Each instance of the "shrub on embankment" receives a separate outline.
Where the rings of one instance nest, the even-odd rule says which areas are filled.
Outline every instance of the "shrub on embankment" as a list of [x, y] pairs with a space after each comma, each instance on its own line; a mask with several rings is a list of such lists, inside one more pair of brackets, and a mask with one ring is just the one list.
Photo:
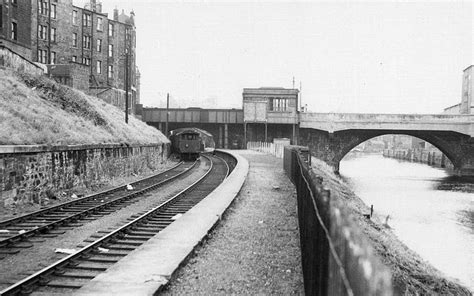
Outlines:
[[167, 143], [168, 141], [164, 135], [156, 129], [129, 115], [129, 124], [124, 123], [124, 112], [116, 107], [104, 102], [97, 98], [86, 95], [82, 92], [57, 83], [44, 76], [36, 76], [25, 73], [16, 73], [6, 69], [0, 69], [0, 145], [28, 145], [35, 144], [58, 145], [85, 144], [117, 143], [138, 144], [154, 144]]
[[322, 161], [314, 158], [312, 160], [312, 167], [318, 175], [322, 176], [324, 180], [324, 185], [330, 189], [332, 198], [340, 198], [351, 212], [365, 234], [369, 239], [379, 257], [384, 264], [389, 267], [392, 273], [392, 279], [395, 292], [395, 295], [472, 295], [468, 289], [455, 282], [448, 279], [439, 271], [432, 266], [399, 240], [394, 233], [376, 218], [366, 219], [363, 215], [370, 212], [368, 206], [351, 190], [350, 185], [338, 176], [334, 174], [332, 168]]

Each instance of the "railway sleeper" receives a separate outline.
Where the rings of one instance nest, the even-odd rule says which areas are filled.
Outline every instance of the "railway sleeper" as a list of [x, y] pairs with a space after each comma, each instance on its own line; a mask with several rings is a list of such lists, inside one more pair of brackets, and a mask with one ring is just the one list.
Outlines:
[[26, 242], [12, 242], [13, 245], [14, 243], [14, 247], [17, 248], [21, 248], [21, 249], [25, 248], [29, 248], [33, 247], [33, 244]]
[[107, 252], [95, 251], [94, 251], [90, 254], [97, 255], [108, 256], [112, 256], [123, 257], [129, 254], [129, 250], [123, 250], [125, 251], [119, 250], [112, 250], [108, 248], [103, 248], [108, 250]]
[[132, 251], [136, 249], [136, 247], [128, 245], [125, 245], [117, 243], [113, 243], [113, 244], [103, 247], [106, 248], [110, 250], [114, 250], [125, 251], [127, 252]]
[[8, 227], [7, 230], [9, 230], [11, 232], [17, 232], [23, 230], [29, 229], [33, 229], [38, 228], [46, 224], [42, 223], [37, 223], [33, 224], [31, 224], [35, 226], [26, 227], [22, 226], [18, 226]]
[[46, 238], [53, 238], [58, 236], [60, 234], [50, 233], [42, 233], [44, 234], [40, 234], [39, 237]]
[[56, 279], [51, 281], [46, 284], [46, 286], [56, 288], [57, 288], [78, 289], [88, 282], [88, 280], [80, 279], [76, 278], [76, 280], [64, 281], [66, 280]]
[[148, 241], [151, 237], [152, 236], [130, 235], [126, 235], [125, 238], [128, 239], [139, 241], [144, 241], [142, 242]]
[[147, 227], [144, 226], [140, 227], [136, 227], [132, 229], [130, 233], [132, 233], [135, 231], [139, 233], [151, 233], [155, 234], [164, 229], [167, 226], [163, 226], [155, 227], [157, 226], [151, 227]]
[[136, 236], [151, 237], [155, 235], [154, 233], [145, 231], [140, 231], [130, 230], [132, 231], [128, 231], [127, 234], [128, 235]]
[[0, 247], [0, 255], [4, 254], [9, 255], [16, 254], [20, 252], [20, 250], [12, 248], [6, 248]]
[[84, 262], [80, 262], [76, 265], [67, 267], [67, 270], [80, 270], [99, 271], [105, 271], [109, 266], [110, 268], [110, 263], [109, 265], [105, 263], [99, 263], [95, 262], [83, 261]]
[[58, 212], [60, 213], [49, 214], [45, 214], [41, 216], [37, 216], [36, 218], [47, 219], [61, 219], [65, 217], [70, 216], [66, 213], [64, 213]]
[[144, 226], [150, 226], [161, 227], [165, 227], [169, 225], [172, 221], [167, 221], [165, 222], [145, 222], [141, 225]]
[[170, 219], [175, 215], [168, 214], [170, 215], [166, 215], [162, 212], [160, 213], [148, 218], [147, 221], [153, 221], [157, 222], [168, 221], [174, 221]]
[[96, 272], [86, 272], [82, 273], [79, 271], [77, 272], [68, 272], [60, 273], [56, 273], [53, 275], [57, 277], [70, 278], [77, 278], [88, 279], [92, 279], [97, 276], [98, 273]]
[[87, 258], [83, 258], [81, 259], [87, 262], [108, 263], [115, 263], [117, 262], [125, 256], [114, 256], [114, 258], [109, 258], [112, 256], [103, 256], [102, 254], [100, 255], [95, 255], [91, 257]]
[[142, 245], [143, 243], [143, 241], [139, 241], [123, 239], [117, 239], [114, 243], [123, 245], [138, 246]]

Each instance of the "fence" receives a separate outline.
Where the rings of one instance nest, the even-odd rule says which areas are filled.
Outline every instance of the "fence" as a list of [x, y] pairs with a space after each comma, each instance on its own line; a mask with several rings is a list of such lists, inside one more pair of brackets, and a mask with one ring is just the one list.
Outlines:
[[283, 153], [285, 145], [281, 144], [270, 143], [264, 142], [248, 142], [247, 145], [247, 149], [266, 153], [271, 154], [277, 157], [278, 158], [283, 158]]
[[360, 230], [341, 201], [331, 197], [331, 192], [322, 186], [323, 179], [312, 172], [310, 165], [310, 155], [308, 149], [294, 146], [286, 146], [284, 152], [284, 169], [297, 188], [298, 214], [305, 294], [312, 295], [392, 295], [391, 276], [387, 268], [381, 264]]

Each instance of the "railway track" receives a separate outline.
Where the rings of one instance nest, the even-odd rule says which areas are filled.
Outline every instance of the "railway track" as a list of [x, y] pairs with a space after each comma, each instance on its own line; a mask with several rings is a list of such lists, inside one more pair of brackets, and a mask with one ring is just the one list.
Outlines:
[[51, 207], [34, 212], [18, 217], [0, 222], [0, 259], [12, 254], [16, 254], [23, 248], [28, 248], [33, 246], [29, 240], [38, 235], [40, 235], [44, 238], [56, 236], [65, 232], [65, 227], [76, 227], [81, 225], [82, 220], [89, 219], [95, 219], [111, 213], [137, 200], [135, 198], [151, 190], [156, 189], [165, 184], [185, 174], [195, 167], [197, 162], [180, 162], [175, 166], [164, 172], [142, 179], [130, 184], [127, 190], [127, 185], [121, 186]]
[[66, 257], [0, 292], [1, 295], [49, 294], [70, 294], [100, 273], [104, 271], [129, 253], [137, 248], [170, 224], [182, 214], [186, 212], [210, 193], [226, 178], [230, 171], [229, 166], [222, 158], [217, 157], [205, 156], [211, 163], [206, 174], [190, 186], [160, 205], [136, 217], [131, 217], [127, 224], [113, 231], [106, 233], [100, 238], [76, 252]]

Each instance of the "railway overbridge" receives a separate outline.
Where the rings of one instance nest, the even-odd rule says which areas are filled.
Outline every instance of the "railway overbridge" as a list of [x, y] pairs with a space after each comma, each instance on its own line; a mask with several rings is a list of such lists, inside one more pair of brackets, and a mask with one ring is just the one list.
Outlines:
[[278, 88], [259, 88], [255, 89], [243, 89], [243, 109], [212, 109], [190, 108], [185, 109], [143, 108], [142, 120], [162, 131], [185, 127], [198, 127], [213, 134], [217, 148], [245, 148], [248, 141], [258, 141], [271, 142], [276, 138], [289, 138], [293, 144], [304, 145], [310, 147], [311, 153], [334, 167], [335, 171], [339, 171], [339, 163], [346, 154], [357, 145], [374, 137], [389, 134], [405, 134], [425, 140], [440, 149], [453, 164], [457, 175], [464, 175], [474, 176], [474, 115], [435, 114], [375, 114], [298, 112], [298, 90]]
[[450, 159], [454, 166], [455, 174], [474, 176], [474, 129], [474, 115], [443, 115], [387, 114], [362, 114], [340, 113], [300, 113], [299, 120], [299, 144], [309, 146], [313, 155], [323, 160], [334, 167], [335, 171], [339, 171], [339, 163], [348, 152], [359, 144], [374, 137], [387, 134], [403, 134], [413, 136], [429, 142], [438, 148]]

